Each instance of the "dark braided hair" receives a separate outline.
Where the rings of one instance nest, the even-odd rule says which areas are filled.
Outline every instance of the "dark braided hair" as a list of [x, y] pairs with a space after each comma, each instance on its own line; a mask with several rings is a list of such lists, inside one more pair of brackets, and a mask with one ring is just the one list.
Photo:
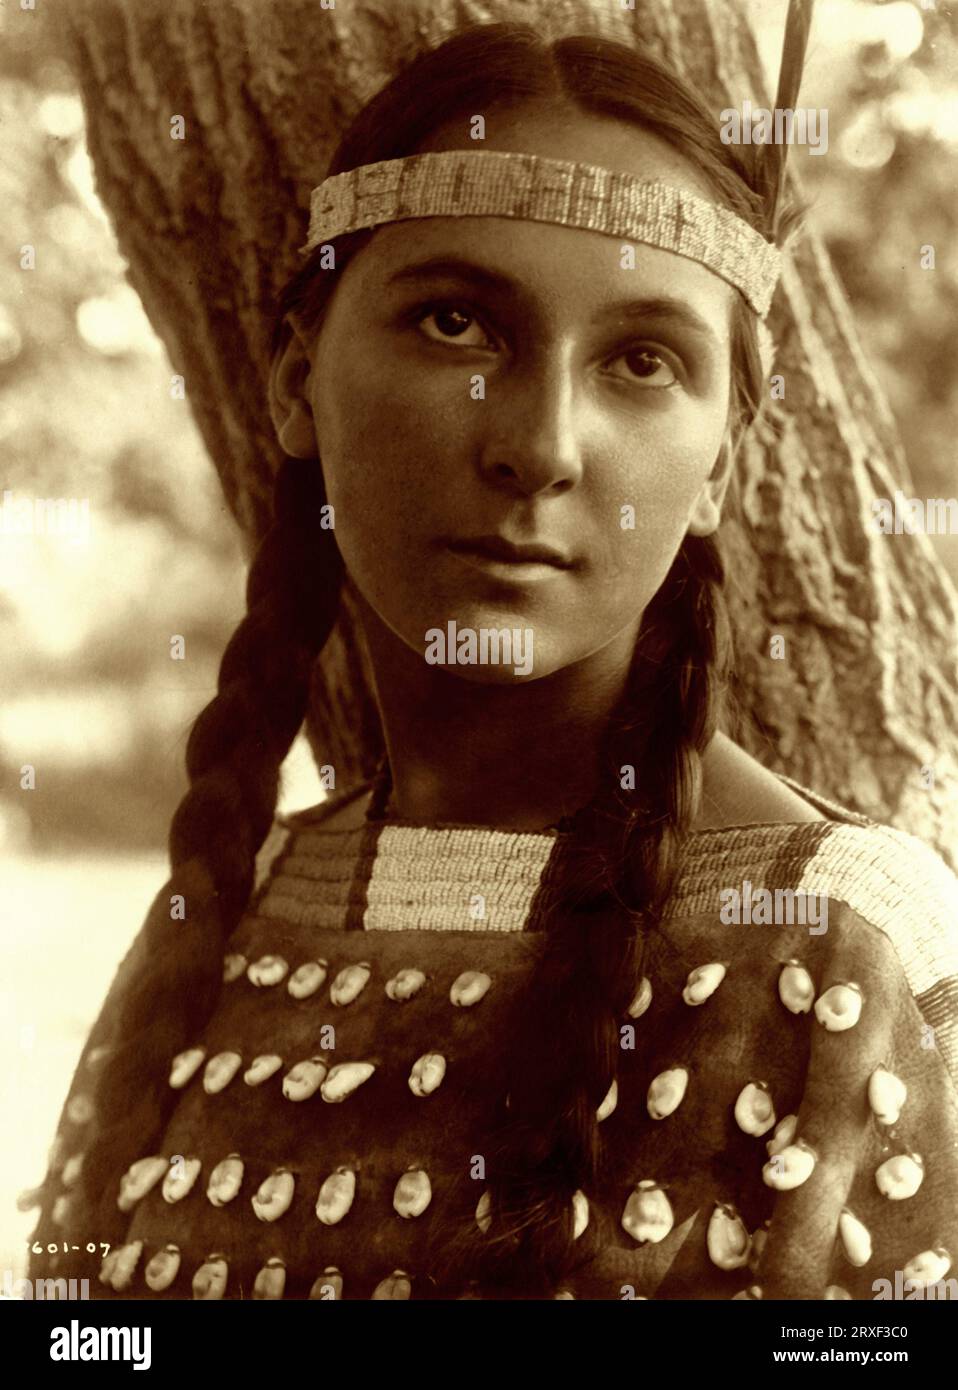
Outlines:
[[[607, 728], [598, 794], [574, 818], [547, 906], [543, 950], [515, 1008], [507, 1059], [492, 1086], [501, 1098], [499, 1122], [480, 1149], [486, 1157], [489, 1228], [480, 1233], [473, 1219], [446, 1239], [433, 1257], [442, 1281], [451, 1287], [471, 1280], [493, 1296], [550, 1294], [574, 1260], [587, 1258], [589, 1242], [574, 1242], [573, 1194], [592, 1190], [602, 1171], [601, 1127], [596, 1113], [617, 1077], [622, 1056], [619, 1030], [644, 974], [644, 948], [681, 870], [683, 844], [699, 803], [702, 755], [720, 722], [723, 689], [731, 658], [731, 638], [722, 586], [725, 572], [715, 540], [687, 536], [660, 590], [646, 610], [623, 697]], [[623, 773], [636, 772], [635, 792], [623, 790]], [[556, 1047], [554, 1020], [562, 1019], [562, 1047]]]
[[[77, 1139], [69, 1151], [85, 1150], [80, 1176], [68, 1200], [89, 1215], [85, 1227], [116, 1243], [126, 1223], [116, 1206], [117, 1179], [148, 1145], [158, 1144], [177, 1096], [168, 1083], [170, 1059], [192, 1043], [215, 1008], [222, 980], [224, 944], [247, 904], [253, 885], [255, 857], [270, 828], [277, 800], [279, 768], [304, 720], [310, 672], [333, 627], [338, 610], [343, 565], [331, 531], [318, 525], [326, 493], [317, 462], [286, 458], [280, 468], [275, 485], [274, 522], [257, 551], [247, 582], [247, 612], [226, 648], [220, 667], [217, 694], [194, 722], [185, 757], [191, 786], [173, 816], [169, 837], [171, 876], [154, 900], [145, 923], [122, 964], [80, 1061], [60, 1132], [93, 1133], [92, 1140]], [[40, 1241], [59, 1234], [46, 1211], [36, 1234]], [[182, 921], [173, 904], [182, 897]], [[92, 1115], [83, 1103], [93, 1094]]]
[[[544, 953], [517, 1014], [509, 1108], [488, 1145], [494, 1228], [469, 1258], [489, 1285], [520, 1281], [548, 1288], [572, 1259], [571, 1193], [593, 1181], [602, 1161], [595, 1113], [617, 1071], [617, 1025], [641, 971], [642, 948], [680, 871], [682, 847], [698, 803], [702, 754], [716, 727], [729, 646], [719, 549], [714, 539], [688, 536], [643, 619], [625, 692], [607, 730], [604, 775], [596, 799], [576, 817], [550, 907]], [[86, 1149], [80, 1180], [70, 1191], [105, 1240], [122, 1240], [126, 1220], [116, 1211], [116, 1182], [135, 1157], [157, 1150], [176, 1096], [167, 1083], [170, 1058], [194, 1042], [217, 1004], [224, 946], [251, 895], [255, 858], [274, 816], [279, 768], [306, 714], [310, 673], [335, 623], [344, 568], [332, 533], [317, 524], [325, 498], [320, 461], [285, 459], [276, 480], [275, 521], [255, 557], [248, 582], [248, 611], [222, 658], [218, 694], [197, 719], [186, 750], [190, 787], [173, 819], [170, 835], [171, 872], [121, 968], [81, 1059], [63, 1118], [64, 1152], [52, 1163], [37, 1240], [60, 1238], [49, 1209], [64, 1155]], [[649, 54], [595, 37], [569, 37], [547, 44], [530, 25], [494, 24], [464, 30], [407, 66], [355, 117], [326, 173], [414, 153], [440, 124], [541, 99], [636, 124], [670, 143], [699, 170], [720, 201], [770, 238], [780, 217], [755, 191], [755, 176], [720, 139], [712, 116], [685, 84]], [[318, 331], [340, 273], [375, 231], [337, 238], [335, 271], [322, 268], [323, 247], [316, 248], [280, 295], [272, 349], [281, 351], [293, 319], [307, 334]], [[762, 372], [754, 317], [737, 296], [731, 330], [733, 424], [744, 429], [757, 409]], [[561, 1015], [568, 1047], [554, 1049], [542, 1021]], [[626, 793], [619, 781], [623, 765], [635, 766], [637, 791]], [[447, 1263], [453, 1268], [470, 1238], [450, 1244]], [[185, 899], [185, 921], [171, 918], [171, 896]], [[72, 1112], [85, 1096], [92, 1097], [92, 1119]]]

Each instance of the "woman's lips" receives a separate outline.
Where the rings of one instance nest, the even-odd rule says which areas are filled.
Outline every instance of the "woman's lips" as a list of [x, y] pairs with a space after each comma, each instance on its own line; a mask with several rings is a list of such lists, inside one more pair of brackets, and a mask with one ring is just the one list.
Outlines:
[[451, 553], [468, 566], [490, 576], [514, 582], [538, 582], [555, 578], [564, 571], [572, 568], [572, 563], [558, 550], [538, 543], [516, 544], [499, 537], [482, 537], [474, 540], [452, 541], [446, 544]]

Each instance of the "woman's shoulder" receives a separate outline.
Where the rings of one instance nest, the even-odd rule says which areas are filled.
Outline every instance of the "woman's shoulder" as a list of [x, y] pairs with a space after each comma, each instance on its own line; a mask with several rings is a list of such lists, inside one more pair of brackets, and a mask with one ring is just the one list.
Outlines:
[[769, 880], [769, 888], [802, 890], [842, 901], [875, 926], [884, 927], [897, 920], [920, 936], [924, 924], [958, 933], [958, 877], [936, 851], [916, 835], [861, 815], [784, 775], [771, 773], [728, 740], [706, 773], [706, 788], [714, 788], [707, 808], [694, 827], [689, 864], [692, 869], [725, 873], [750, 865]]
[[706, 767], [706, 789], [713, 787], [708, 809], [695, 826], [684, 887], [686, 892], [714, 883], [716, 873], [731, 885], [736, 872], [751, 869], [752, 883], [761, 878], [769, 889], [791, 890], [843, 902], [867, 923], [903, 939], [936, 940], [956, 954], [953, 963], [958, 973], [958, 877], [940, 855], [920, 837], [857, 813], [788, 777], [770, 772], [726, 738]]
[[850, 814], [786, 777], [773, 773], [757, 759], [726, 735], [717, 733], [703, 757], [703, 779], [700, 806], [693, 828], [697, 830], [726, 829], [734, 826], [785, 823], [798, 824], [824, 820], [835, 814]]

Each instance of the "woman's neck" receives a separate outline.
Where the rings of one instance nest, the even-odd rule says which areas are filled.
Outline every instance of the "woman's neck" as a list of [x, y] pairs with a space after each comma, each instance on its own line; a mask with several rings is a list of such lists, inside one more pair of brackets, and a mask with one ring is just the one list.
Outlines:
[[598, 789], [601, 748], [608, 721], [625, 688], [636, 632], [625, 632], [584, 661], [529, 682], [500, 684], [472, 681], [426, 663], [360, 603], [392, 776], [391, 806], [398, 815], [422, 822], [457, 822], [533, 830], [554, 824], [589, 801]]

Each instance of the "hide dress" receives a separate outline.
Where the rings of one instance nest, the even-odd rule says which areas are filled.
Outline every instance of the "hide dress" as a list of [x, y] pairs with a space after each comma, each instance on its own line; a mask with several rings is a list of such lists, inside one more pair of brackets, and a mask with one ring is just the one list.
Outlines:
[[[88, 1047], [77, 1069], [52, 1155], [39, 1233], [81, 1251], [35, 1256], [32, 1277], [89, 1276], [94, 1299], [420, 1299], [483, 1296], [474, 1286], [445, 1287], [430, 1262], [431, 1241], [442, 1224], [490, 1229], [481, 1140], [491, 1101], [489, 1077], [510, 1046], [506, 1007], [535, 965], [564, 833], [419, 824], [370, 812], [370, 783], [276, 823], [260, 856], [258, 887], [226, 947], [221, 998], [207, 1027], [169, 1066], [177, 1101], [162, 1142], [126, 1173], [109, 1174], [126, 1229], [104, 1258], [82, 1253], [91, 1233], [69, 1195], [96, 1113], [87, 1093], [98, 1059]], [[828, 818], [817, 822], [734, 826], [691, 833], [684, 871], [647, 948], [642, 985], [621, 1025], [619, 1077], [599, 1110], [609, 1163], [600, 1184], [573, 1197], [578, 1261], [551, 1296], [579, 1299], [830, 1299], [916, 1296], [953, 1274], [958, 1242], [958, 879], [922, 841], [843, 809], [788, 781]], [[555, 1047], [563, 1047], [563, 1019], [555, 1018]]]

